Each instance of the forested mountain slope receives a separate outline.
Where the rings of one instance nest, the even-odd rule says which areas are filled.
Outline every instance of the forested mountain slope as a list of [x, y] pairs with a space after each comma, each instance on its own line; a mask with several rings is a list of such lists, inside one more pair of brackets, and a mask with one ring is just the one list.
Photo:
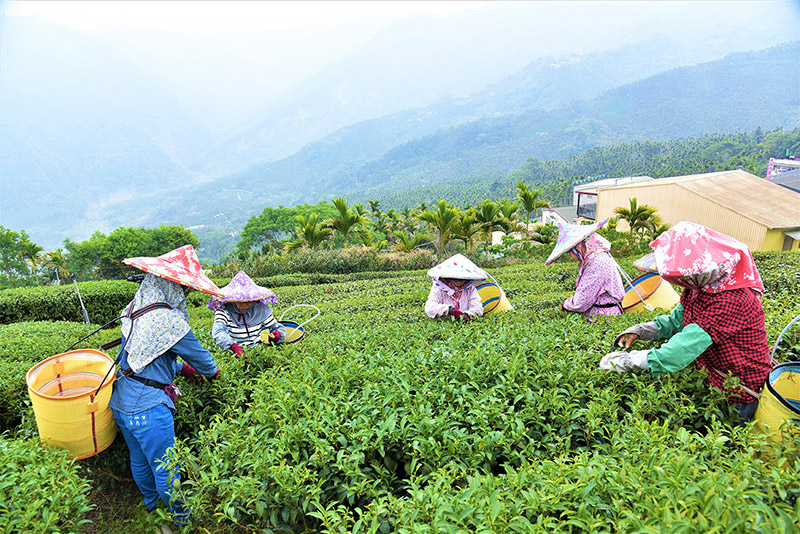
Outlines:
[[[606, 144], [644, 140], [662, 140], [715, 132], [798, 126], [800, 103], [797, 78], [786, 74], [800, 71], [800, 45], [795, 43], [755, 53], [742, 53], [696, 67], [675, 69], [607, 92], [591, 100], [575, 102], [555, 110], [537, 110], [488, 118], [451, 128], [397, 146], [380, 157], [353, 169], [344, 162], [348, 158], [359, 159], [358, 152], [368, 146], [367, 137], [346, 130], [313, 144], [292, 157], [191, 188], [183, 188], [167, 196], [154, 196], [144, 203], [151, 211], [143, 213], [141, 201], [120, 204], [104, 215], [113, 225], [176, 223], [188, 225], [208, 225], [200, 233], [203, 241], [226, 240], [253, 214], [268, 206], [314, 203], [339, 195], [378, 198], [385, 194], [453, 180], [469, 181], [468, 177], [490, 173], [502, 175], [518, 167], [529, 158], [556, 159]], [[377, 122], [370, 123], [376, 132], [385, 131]]]

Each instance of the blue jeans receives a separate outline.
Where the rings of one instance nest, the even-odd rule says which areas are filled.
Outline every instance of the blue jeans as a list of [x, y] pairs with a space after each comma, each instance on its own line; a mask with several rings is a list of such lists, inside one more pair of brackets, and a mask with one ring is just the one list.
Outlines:
[[114, 410], [114, 418], [130, 450], [130, 465], [133, 477], [144, 498], [144, 503], [148, 510], [154, 509], [160, 499], [170, 508], [177, 524], [186, 523], [189, 519], [189, 513], [183, 502], [177, 499], [170, 505], [170, 499], [173, 479], [181, 480], [178, 472], [170, 472], [161, 461], [165, 460], [168, 450], [174, 446], [175, 437], [172, 411], [165, 404], [160, 404], [153, 408], [131, 415]]

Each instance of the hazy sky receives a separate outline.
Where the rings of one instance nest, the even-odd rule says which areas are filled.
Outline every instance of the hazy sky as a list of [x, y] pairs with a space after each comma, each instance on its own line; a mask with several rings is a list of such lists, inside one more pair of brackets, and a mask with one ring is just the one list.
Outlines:
[[[279, 98], [337, 59], [344, 57], [380, 33], [403, 24], [427, 21], [430, 29], [440, 22], [463, 29], [464, 35], [478, 42], [488, 26], [508, 28], [508, 46], [517, 49], [517, 58], [502, 58], [510, 74], [536, 58], [534, 51], [550, 54], [584, 51], [594, 33], [593, 46], [619, 47], [625, 40], [642, 39], [670, 24], [678, 28], [683, 21], [703, 32], [703, 25], [721, 25], [739, 33], [743, 27], [761, 36], [786, 23], [797, 28], [799, 0], [671, 1], [544, 1], [540, 2], [426, 1], [169, 1], [165, 0], [109, 1], [0, 1], [0, 14], [15, 16], [34, 16], [64, 25], [82, 33], [102, 38], [187, 99], [185, 106], [223, 114], [245, 113], [257, 103], [263, 106]], [[759, 11], [772, 13], [766, 21], [757, 21]]]
[[[217, 87], [208, 90], [222, 94], [232, 85], [246, 83], [264, 84], [260, 93], [268, 99], [276, 97], [393, 24], [416, 17], [435, 17], [483, 6], [488, 2], [430, 1], [179, 1], [153, 0], [118, 1], [8, 1], [2, 4], [2, 13], [11, 16], [34, 16], [67, 26], [79, 32], [108, 39], [122, 50], [156, 65], [163, 75], [177, 85], [194, 86], [209, 83], [209, 70], [216, 72]], [[255, 71], [276, 73], [267, 82], [253, 75]]]

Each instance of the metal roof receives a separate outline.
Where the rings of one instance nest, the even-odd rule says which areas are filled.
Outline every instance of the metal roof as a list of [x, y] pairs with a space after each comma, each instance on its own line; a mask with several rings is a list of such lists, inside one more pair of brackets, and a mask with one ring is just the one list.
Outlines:
[[629, 184], [608, 189], [637, 189], [647, 187], [659, 187], [670, 184], [690, 191], [766, 226], [773, 229], [800, 227], [800, 194], [742, 170], [733, 170], [712, 173], [663, 178], [643, 183]]

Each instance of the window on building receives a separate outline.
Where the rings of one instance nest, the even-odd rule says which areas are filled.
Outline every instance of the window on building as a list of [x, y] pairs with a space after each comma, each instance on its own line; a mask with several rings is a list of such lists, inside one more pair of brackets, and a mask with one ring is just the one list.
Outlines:
[[597, 206], [597, 193], [578, 192], [577, 207], [577, 216], [592, 220], [596, 220]]

